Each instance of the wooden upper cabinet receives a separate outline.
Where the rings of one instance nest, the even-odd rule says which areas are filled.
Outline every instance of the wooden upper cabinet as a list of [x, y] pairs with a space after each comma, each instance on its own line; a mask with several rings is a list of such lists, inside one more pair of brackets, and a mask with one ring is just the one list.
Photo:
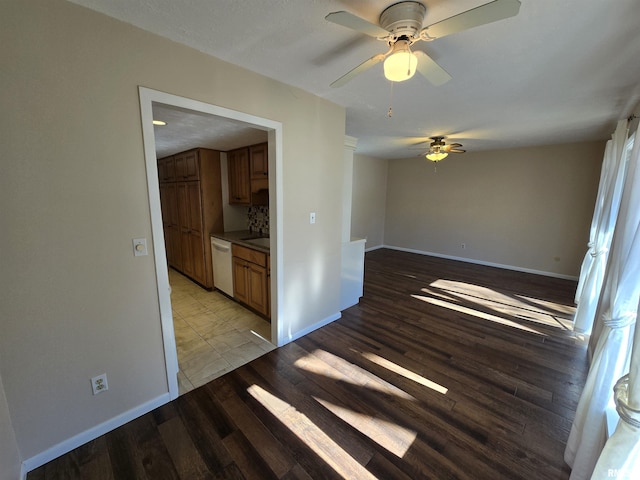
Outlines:
[[268, 167], [268, 143], [263, 143], [227, 152], [229, 192], [229, 203], [237, 205], [268, 205], [269, 192]]
[[249, 148], [243, 148], [227, 152], [228, 175], [229, 193], [229, 204], [242, 205], [250, 205], [251, 201], [250, 194]]
[[186, 181], [199, 180], [199, 150], [195, 149], [175, 155], [175, 176], [178, 181], [182, 180]]
[[269, 205], [269, 189], [268, 166], [268, 143], [264, 143], [249, 147], [250, 167], [251, 205]]
[[173, 182], [176, 180], [175, 175], [175, 160], [173, 156], [169, 156], [158, 160], [157, 164], [158, 166], [158, 175], [160, 183]]
[[251, 146], [249, 150], [250, 160], [251, 180], [255, 179], [268, 178], [268, 144], [266, 143]]

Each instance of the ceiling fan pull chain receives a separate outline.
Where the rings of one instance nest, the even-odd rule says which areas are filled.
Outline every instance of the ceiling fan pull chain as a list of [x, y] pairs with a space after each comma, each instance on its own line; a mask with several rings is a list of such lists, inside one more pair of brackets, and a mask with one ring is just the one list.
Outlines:
[[393, 114], [392, 110], [393, 92], [393, 86], [394, 82], [390, 82], [390, 90], [389, 109], [387, 115], [391, 119]]

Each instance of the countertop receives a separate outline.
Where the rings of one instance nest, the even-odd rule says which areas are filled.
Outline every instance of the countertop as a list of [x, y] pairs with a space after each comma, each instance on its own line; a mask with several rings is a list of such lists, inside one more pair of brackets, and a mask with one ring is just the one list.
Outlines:
[[269, 238], [268, 235], [261, 234], [247, 230], [241, 230], [239, 231], [228, 231], [211, 233], [210, 237], [218, 238], [233, 243], [266, 253], [270, 253], [269, 247], [265, 247], [247, 242], [246, 239], [251, 238]]

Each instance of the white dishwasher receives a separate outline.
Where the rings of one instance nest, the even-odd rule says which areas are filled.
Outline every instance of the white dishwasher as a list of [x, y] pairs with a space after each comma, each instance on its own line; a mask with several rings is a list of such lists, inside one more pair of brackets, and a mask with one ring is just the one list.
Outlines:
[[231, 243], [222, 239], [211, 237], [212, 265], [214, 286], [233, 298], [233, 285], [232, 262], [232, 256]]

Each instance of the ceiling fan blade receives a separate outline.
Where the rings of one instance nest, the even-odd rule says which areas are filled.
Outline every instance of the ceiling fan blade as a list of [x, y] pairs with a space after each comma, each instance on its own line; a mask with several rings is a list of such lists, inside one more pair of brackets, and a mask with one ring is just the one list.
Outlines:
[[447, 82], [452, 78], [449, 74], [424, 52], [417, 50], [413, 52], [418, 58], [417, 70], [430, 82], [435, 86], [439, 86]]
[[329, 85], [333, 88], [340, 87], [344, 85], [356, 76], [361, 73], [365, 71], [384, 60], [386, 56], [385, 54], [377, 54], [359, 65], [351, 70], [347, 73]]
[[464, 12], [426, 27], [421, 32], [422, 37], [430, 40], [439, 38], [482, 25], [514, 16], [519, 12], [520, 5], [520, 1], [516, 0], [496, 0]]
[[451, 144], [446, 145], [441, 149], [444, 151], [448, 153], [463, 153], [467, 151], [462, 149], [458, 148], [463, 146], [459, 143], [453, 143]]
[[357, 16], [346, 11], [336, 11], [328, 14], [325, 18], [328, 21], [374, 37], [388, 37], [389, 32], [377, 25], [371, 23]]

